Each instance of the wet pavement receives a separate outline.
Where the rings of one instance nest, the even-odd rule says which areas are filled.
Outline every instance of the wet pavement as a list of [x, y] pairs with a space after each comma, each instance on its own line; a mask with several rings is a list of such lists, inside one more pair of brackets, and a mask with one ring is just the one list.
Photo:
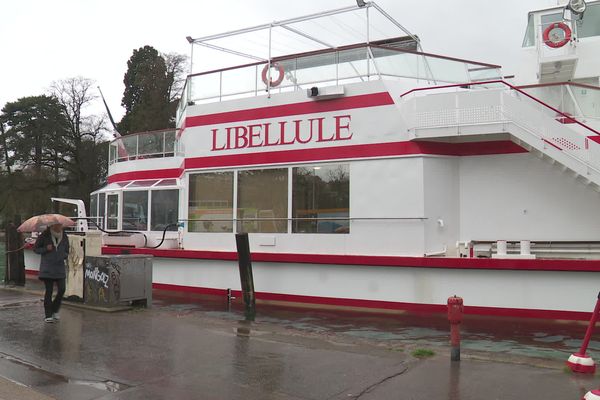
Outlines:
[[[447, 323], [443, 317], [412, 315], [381, 316], [356, 312], [316, 311], [260, 305], [255, 322], [245, 322], [239, 303], [230, 307], [220, 298], [174, 294], [156, 291], [153, 309], [106, 313], [65, 306], [61, 312], [61, 321], [56, 324], [44, 324], [42, 303], [38, 294], [0, 288], [0, 399], [3, 381], [36, 392], [16, 398], [37, 399], [36, 395], [62, 399], [290, 399], [421, 399], [442, 398], [452, 400], [491, 399], [578, 399], [588, 390], [600, 384], [600, 380], [587, 376], [575, 376], [563, 371], [562, 362], [576, 347], [586, 327], [582, 324], [479, 318], [468, 318], [464, 325], [463, 361], [457, 364], [449, 362], [447, 342]], [[410, 354], [415, 347], [435, 350], [435, 356], [425, 360], [415, 358]], [[34, 281], [27, 284], [36, 288]], [[594, 342], [596, 352], [600, 345]]]

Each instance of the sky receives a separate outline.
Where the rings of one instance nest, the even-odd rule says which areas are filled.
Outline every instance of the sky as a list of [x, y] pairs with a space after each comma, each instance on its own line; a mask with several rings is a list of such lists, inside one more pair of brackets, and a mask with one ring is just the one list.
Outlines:
[[[76, 76], [91, 78], [100, 86], [115, 117], [118, 121], [124, 112], [120, 104], [124, 87], [122, 83], [127, 61], [135, 48], [150, 44], [163, 53], [175, 52], [189, 54], [190, 47], [185, 36], [198, 37], [355, 4], [354, 0], [212, 0], [162, 0], [20, 0], [0, 2], [0, 108], [8, 101], [13, 101], [21, 97], [45, 93], [53, 81]], [[377, 0], [378, 4], [413, 33], [421, 38], [424, 51], [502, 65], [505, 76], [516, 72], [528, 11], [555, 5], [557, 0]], [[98, 102], [98, 112], [102, 111]]]

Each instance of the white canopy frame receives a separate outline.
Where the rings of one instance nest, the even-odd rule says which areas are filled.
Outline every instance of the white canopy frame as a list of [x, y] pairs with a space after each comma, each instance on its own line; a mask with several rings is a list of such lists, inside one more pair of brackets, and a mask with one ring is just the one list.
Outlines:
[[[411, 32], [373, 1], [368, 2], [358, 1], [356, 5], [331, 10], [264, 24], [217, 34], [196, 38], [186, 37], [191, 46], [190, 61], [190, 75], [194, 74], [194, 47], [199, 46], [255, 61], [264, 62], [268, 64], [267, 81], [271, 83], [271, 65], [273, 57], [273, 37], [275, 33], [283, 31], [306, 42], [312, 43], [314, 47], [306, 51], [329, 49], [335, 49], [344, 45], [359, 43], [370, 44], [373, 38], [373, 33], [379, 29], [371, 24], [374, 17], [385, 20], [389, 25], [411, 39], [416, 43], [417, 50], [422, 52], [422, 47], [419, 38]], [[362, 15], [366, 23], [363, 31], [345, 24], [341, 23], [356, 33], [360, 33], [360, 38], [352, 40], [348, 43], [334, 43], [331, 39], [331, 32], [325, 29], [319, 34], [305, 31], [296, 25], [312, 21], [322, 26], [317, 20], [325, 20], [330, 22], [332, 26], [339, 25], [339, 21], [335, 20], [336, 16], [349, 14]], [[223, 40], [234, 37], [240, 37], [259, 32], [267, 32], [266, 54], [255, 54], [248, 52], [242, 44], [238, 48], [220, 44]], [[267, 84], [267, 94], [270, 95], [271, 86]], [[429, 69], [426, 58], [424, 58], [425, 66]], [[396, 33], [390, 37], [400, 36]], [[187, 89], [191, 91], [191, 84]], [[238, 43], [244, 43], [240, 39]], [[372, 54], [367, 55], [372, 58]]]

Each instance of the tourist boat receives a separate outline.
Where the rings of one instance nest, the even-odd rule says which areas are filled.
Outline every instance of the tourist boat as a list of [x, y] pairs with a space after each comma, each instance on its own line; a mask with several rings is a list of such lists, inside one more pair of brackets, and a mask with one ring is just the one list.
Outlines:
[[[498, 65], [424, 52], [418, 36], [411, 33], [374, 2], [360, 2], [353, 6], [200, 38], [188, 38], [194, 70], [188, 77], [177, 113], [176, 129], [124, 136], [111, 142], [108, 185], [92, 193], [88, 214], [104, 231], [102, 253], [154, 255], [154, 288], [225, 296], [240, 289], [235, 233], [249, 233], [257, 302], [392, 312], [445, 312], [448, 296], [463, 296], [467, 314], [564, 319], [587, 319], [597, 297], [600, 263], [600, 1], [573, 0], [568, 4], [529, 12], [521, 56], [522, 66], [516, 77], [505, 77]], [[35, 274], [37, 259], [28, 251], [26, 268]], [[208, 71], [196, 72], [202, 59]], [[242, 65], [224, 67], [219, 61]]]

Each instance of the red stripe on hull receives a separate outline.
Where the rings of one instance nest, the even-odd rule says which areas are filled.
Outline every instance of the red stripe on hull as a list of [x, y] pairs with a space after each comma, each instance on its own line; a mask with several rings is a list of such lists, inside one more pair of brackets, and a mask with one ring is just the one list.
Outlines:
[[326, 101], [313, 101], [249, 109], [196, 116], [185, 118], [185, 128], [244, 121], [264, 119], [298, 115], [329, 112], [352, 109], [390, 105], [395, 103], [388, 92], [377, 93], [345, 97]]
[[[482, 270], [548, 271], [583, 272], [600, 272], [600, 260], [517, 259], [467, 258], [440, 258], [418, 257], [387, 256], [346, 255], [279, 253], [266, 253], [258, 252], [252, 254], [252, 260], [260, 262], [297, 263], [303, 264], [370, 266], [409, 268], [432, 268]], [[149, 254], [156, 257], [182, 259], [195, 259], [233, 261], [237, 261], [237, 252], [231, 252], [186, 250], [172, 249], [168, 250], [137, 248], [102, 247], [102, 254]]]
[[499, 141], [472, 143], [449, 143], [404, 141], [396, 142], [327, 147], [281, 151], [261, 152], [206, 157], [190, 158], [185, 159], [185, 169], [225, 167], [252, 165], [262, 165], [333, 160], [416, 155], [431, 155], [464, 156], [523, 153], [527, 151], [511, 141]]
[[107, 179], [109, 184], [110, 183], [128, 181], [134, 180], [157, 179], [179, 178], [183, 173], [184, 171], [183, 166], [180, 168], [163, 169], [155, 170], [139, 170], [127, 172], [119, 173], [111, 175]]
[[[424, 304], [386, 301], [339, 298], [282, 294], [276, 293], [256, 292], [257, 300], [307, 304], [313, 305], [359, 308], [378, 310], [406, 311], [417, 313], [447, 313], [447, 304]], [[504, 317], [530, 318], [543, 319], [588, 321], [592, 313], [584, 312], [553, 310], [529, 309], [470, 306], [464, 306], [464, 312], [468, 315], [474, 315]], [[221, 296], [227, 296], [227, 289], [207, 288], [154, 283], [153, 289]], [[232, 290], [232, 295], [240, 297], [242, 293], [238, 290]]]
[[527, 153], [525, 149], [510, 141], [504, 140], [500, 141], [461, 143], [425, 142], [411, 141], [328, 147], [267, 152], [262, 152], [191, 158], [187, 158], [181, 168], [124, 172], [111, 175], [108, 179], [108, 183], [146, 179], [156, 179], [177, 178], [181, 176], [186, 169], [225, 167], [232, 167], [246, 165], [267, 165], [272, 164], [351, 159], [416, 155], [474, 156], [487, 155]]

